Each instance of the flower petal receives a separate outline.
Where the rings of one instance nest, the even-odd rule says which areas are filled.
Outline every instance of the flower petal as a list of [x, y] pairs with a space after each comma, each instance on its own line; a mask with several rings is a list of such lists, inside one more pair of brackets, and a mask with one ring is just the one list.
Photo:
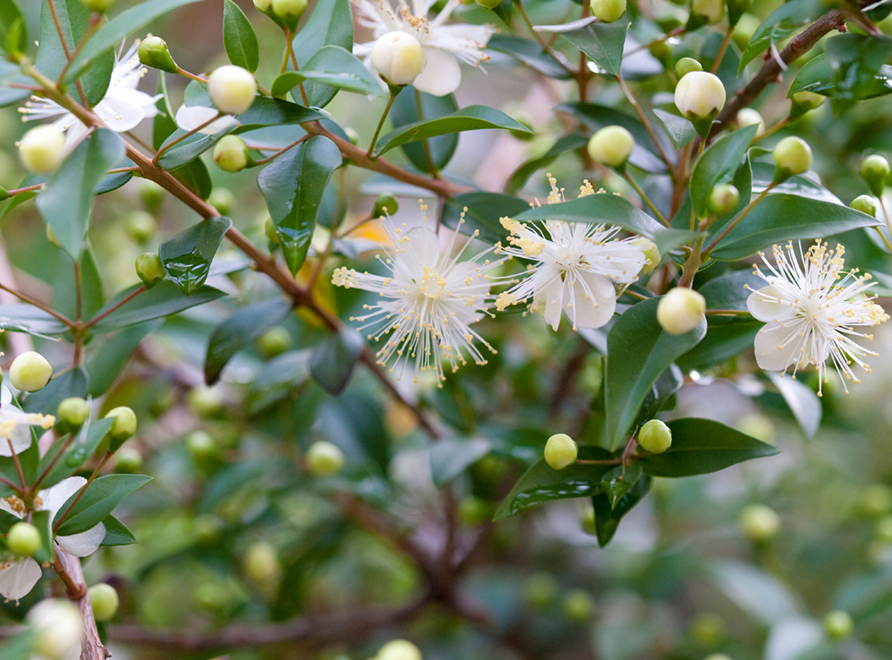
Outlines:
[[557, 278], [550, 283], [545, 291], [544, 310], [543, 314], [546, 322], [551, 326], [554, 331], [557, 331], [560, 323], [561, 315], [564, 284], [560, 278]]
[[[616, 304], [616, 291], [613, 284], [604, 276], [587, 272], [581, 272], [578, 276], [582, 281], [577, 281], [574, 287], [575, 303], [573, 308], [566, 307], [570, 304], [569, 287], [565, 288], [564, 308], [569, 318], [574, 319], [574, 307], [575, 309], [575, 323], [578, 328], [598, 328], [606, 324], [613, 316]], [[586, 298], [587, 292], [590, 297]]]
[[70, 554], [79, 557], [85, 557], [90, 555], [99, 548], [106, 535], [106, 529], [102, 523], [99, 524], [84, 532], [77, 534], [66, 536], [57, 536], [56, 541], [60, 547]]
[[795, 316], [795, 311], [791, 305], [773, 301], [772, 299], [781, 300], [780, 291], [773, 286], [767, 286], [751, 293], [747, 299], [747, 308], [751, 315], [758, 320], [766, 322], [784, 320]]
[[145, 118], [145, 114], [141, 107], [124, 101], [108, 94], [93, 110], [105, 122], [108, 128], [116, 132], [124, 132], [133, 129]]
[[417, 90], [436, 96], [444, 96], [456, 91], [461, 81], [461, 72], [459, 63], [453, 56], [442, 50], [435, 48], [424, 48], [426, 60], [425, 67], [415, 80], [413, 84]]
[[[175, 121], [178, 127], [183, 130], [188, 131], [194, 130], [218, 114], [216, 109], [203, 106], [187, 106], [183, 105], [178, 110], [176, 114]], [[227, 115], [213, 122], [199, 132], [204, 134], [211, 135], [225, 131], [239, 125], [236, 119]]]
[[19, 422], [12, 432], [10, 440], [12, 447], [10, 449], [10, 442], [4, 437], [0, 437], [0, 456], [9, 457], [14, 454], [19, 454], [31, 447], [32, 439], [30, 425]]
[[756, 336], [754, 346], [757, 362], [760, 368], [771, 371], [782, 371], [795, 362], [797, 358], [797, 342], [793, 341], [782, 343], [790, 334], [778, 323], [770, 322], [763, 327]]
[[33, 588], [39, 580], [42, 574], [42, 570], [36, 561], [31, 558], [24, 558], [12, 563], [0, 564], [0, 594], [10, 600], [17, 600], [27, 595]]
[[69, 477], [48, 489], [39, 492], [39, 494], [43, 502], [40, 509], [50, 511], [53, 519], [66, 501], [86, 484], [87, 480], [82, 477]]

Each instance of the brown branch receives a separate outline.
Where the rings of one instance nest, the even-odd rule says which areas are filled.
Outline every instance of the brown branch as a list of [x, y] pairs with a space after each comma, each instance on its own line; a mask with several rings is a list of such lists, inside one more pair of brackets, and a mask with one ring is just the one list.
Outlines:
[[85, 580], [79, 560], [57, 546], [56, 551], [57, 556], [53, 566], [67, 588], [68, 598], [78, 607], [84, 623], [84, 640], [82, 646], [81, 660], [104, 660], [112, 655], [101, 642], [87, 589]]

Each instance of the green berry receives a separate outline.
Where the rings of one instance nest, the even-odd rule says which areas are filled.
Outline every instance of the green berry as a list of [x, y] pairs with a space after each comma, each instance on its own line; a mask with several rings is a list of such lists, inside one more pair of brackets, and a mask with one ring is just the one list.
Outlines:
[[854, 623], [851, 616], [847, 612], [840, 610], [836, 610], [826, 614], [822, 621], [824, 629], [827, 634], [832, 640], [839, 641], [843, 640], [851, 636], [854, 628]]
[[780, 530], [780, 518], [774, 510], [766, 506], [758, 504], [752, 504], [743, 509], [740, 520], [741, 527], [745, 535], [751, 540], [758, 543], [765, 543], [773, 539]]
[[703, 71], [702, 65], [695, 59], [688, 57], [683, 57], [677, 61], [674, 68], [676, 76], [679, 80], [689, 73]]
[[124, 406], [119, 406], [109, 411], [104, 418], [114, 418], [109, 434], [110, 440], [110, 449], [115, 452], [124, 442], [135, 434], [137, 429], [137, 416], [131, 408]]
[[291, 336], [287, 329], [281, 326], [275, 326], [265, 332], [257, 341], [260, 350], [266, 358], [271, 358], [285, 352], [291, 347], [292, 341]]
[[125, 231], [129, 238], [140, 244], [150, 241], [154, 236], [157, 230], [157, 222], [154, 216], [146, 211], [136, 210], [127, 214], [124, 223]]
[[199, 430], [191, 433], [185, 438], [186, 447], [190, 454], [198, 463], [202, 464], [206, 462], [216, 460], [220, 454], [220, 448], [214, 440], [208, 433]]
[[398, 201], [390, 194], [385, 193], [378, 196], [372, 213], [372, 217], [377, 218], [384, 216], [391, 216], [397, 213], [399, 209]]
[[32, 351], [21, 354], [15, 358], [9, 370], [10, 381], [16, 389], [28, 392], [34, 392], [40, 390], [48, 384], [53, 374], [52, 366], [41, 354]]
[[101, 13], [105, 13], [115, 4], [116, 0], [81, 0], [81, 3], [90, 10]]
[[669, 449], [672, 443], [672, 436], [671, 431], [665, 423], [657, 419], [652, 419], [643, 425], [639, 431], [638, 436], [638, 443], [644, 450], [650, 453], [658, 454], [662, 453]]
[[244, 169], [249, 164], [249, 157], [247, 145], [242, 138], [234, 135], [227, 135], [220, 139], [215, 146], [213, 152], [213, 159], [219, 168], [226, 172], [235, 173]]
[[193, 388], [187, 394], [187, 402], [191, 409], [198, 415], [204, 417], [209, 417], [219, 414], [222, 410], [223, 406], [223, 402], [222, 398], [217, 390], [202, 385]]
[[773, 157], [776, 164], [775, 182], [780, 182], [791, 176], [807, 172], [812, 163], [812, 153], [808, 144], [800, 138], [794, 136], [790, 136], [781, 140], [773, 149]]
[[885, 185], [886, 180], [889, 176], [890, 172], [890, 166], [888, 162], [884, 157], [874, 154], [864, 159], [862, 163], [860, 172], [862, 177], [868, 185], [872, 194], [878, 198], [882, 195]]
[[713, 647], [719, 644], [725, 637], [727, 633], [727, 628], [723, 618], [717, 614], [709, 612], [705, 612], [697, 615], [691, 623], [690, 634], [693, 640], [698, 644], [705, 647]]
[[581, 589], [574, 589], [567, 593], [564, 598], [562, 604], [564, 615], [571, 621], [575, 623], [586, 623], [591, 620], [594, 613], [595, 607], [594, 601], [589, 593]]
[[584, 510], [581, 516], [581, 525], [584, 532], [593, 536], [597, 534], [596, 521], [596, 515], [593, 506], [587, 506]]
[[273, 15], [282, 22], [286, 26], [292, 29], [296, 27], [300, 19], [305, 12], [307, 7], [307, 0], [273, 0], [270, 4], [269, 8]]
[[279, 558], [275, 548], [267, 542], [259, 541], [250, 546], [244, 558], [243, 567], [247, 578], [257, 586], [266, 586], [277, 580], [281, 569]]
[[674, 335], [680, 335], [691, 331], [698, 327], [704, 317], [706, 306], [705, 298], [701, 294], [686, 287], [676, 287], [667, 292], [659, 301], [657, 309], [657, 319], [660, 326], [668, 333]]
[[308, 450], [306, 456], [306, 466], [309, 473], [315, 476], [330, 476], [339, 472], [343, 467], [345, 460], [343, 453], [337, 446], [329, 442], [323, 441], [317, 441], [312, 444]]
[[626, 0], [590, 0], [590, 7], [593, 15], [600, 21], [604, 23], [612, 23], [622, 17], [626, 10], [627, 4]]
[[738, 190], [735, 186], [725, 183], [716, 185], [710, 193], [709, 202], [709, 209], [717, 216], [721, 216], [729, 213], [735, 209], [740, 199], [740, 195]]
[[147, 289], [151, 288], [163, 280], [166, 275], [162, 262], [158, 254], [152, 253], [145, 253], [137, 257], [135, 264], [136, 273]]
[[551, 436], [547, 441], [544, 451], [544, 457], [547, 464], [552, 468], [556, 470], [561, 470], [576, 462], [578, 454], [578, 447], [574, 440], [565, 434], [560, 433]]
[[145, 179], [141, 179], [139, 186], [139, 198], [146, 210], [152, 213], [156, 213], [161, 209], [166, 193], [165, 189], [153, 181]]
[[544, 609], [552, 604], [558, 595], [558, 586], [557, 582], [553, 576], [547, 573], [536, 573], [528, 578], [523, 585], [523, 595], [525, 603], [530, 607], [537, 610]]
[[26, 522], [19, 522], [12, 525], [7, 533], [6, 542], [9, 549], [18, 556], [31, 557], [40, 549], [42, 541], [40, 531], [34, 526]]
[[225, 188], [215, 187], [212, 191], [207, 201], [223, 216], [228, 216], [235, 208], [237, 201], [235, 195], [229, 190]]
[[120, 604], [118, 593], [112, 586], [104, 583], [99, 583], [88, 588], [88, 594], [95, 619], [99, 622], [103, 622], [111, 620], [117, 612]]
[[877, 204], [874, 198], [869, 195], [861, 195], [853, 200], [850, 205], [851, 208], [876, 218], [877, 208]]
[[115, 472], [122, 474], [133, 474], [137, 472], [141, 469], [143, 461], [142, 456], [138, 450], [130, 447], [123, 447], [117, 453], [115, 457]]
[[634, 138], [628, 130], [620, 126], [613, 126], [603, 127], [591, 137], [588, 143], [588, 152], [591, 158], [595, 161], [613, 168], [620, 168], [625, 164], [634, 149], [635, 143]]
[[799, 106], [802, 110], [806, 111], [818, 108], [826, 101], [826, 97], [809, 91], [802, 91], [793, 94], [791, 98], [793, 104]]
[[57, 420], [63, 424], [69, 429], [76, 429], [81, 427], [89, 417], [90, 413], [90, 407], [84, 399], [77, 397], [71, 397], [63, 400], [59, 405], [57, 411]]

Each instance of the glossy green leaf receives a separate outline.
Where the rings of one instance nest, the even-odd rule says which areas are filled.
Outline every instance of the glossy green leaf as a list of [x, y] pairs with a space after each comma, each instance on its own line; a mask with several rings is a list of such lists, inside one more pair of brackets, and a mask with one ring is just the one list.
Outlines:
[[127, 365], [129, 358], [146, 336], [160, 327], [163, 322], [162, 318], [130, 326], [107, 338], [95, 339], [92, 344], [91, 359], [87, 362], [86, 367], [90, 384], [88, 393], [94, 397], [98, 397], [106, 393], [111, 387]]
[[833, 38], [827, 41], [825, 50], [833, 75], [833, 87], [831, 93], [835, 109], [840, 107], [836, 102], [849, 103], [863, 99], [891, 93], [892, 91], [887, 85], [892, 68], [889, 64], [892, 53], [892, 38], [880, 35], [870, 36], [860, 34], [848, 33]]
[[431, 474], [435, 485], [441, 487], [448, 483], [472, 465], [492, 451], [491, 441], [484, 438], [465, 439], [457, 438], [446, 438], [435, 443], [431, 448], [430, 457]]
[[845, 206], [795, 195], [778, 193], [768, 195], [747, 214], [742, 220], [716, 247], [710, 254], [717, 259], [732, 260], [750, 257], [758, 251], [767, 249], [773, 244], [779, 244], [791, 239], [803, 239], [824, 238], [853, 229], [874, 226], [879, 223], [875, 218]]
[[[151, 480], [150, 476], [117, 474], [98, 477], [89, 485], [57, 530], [57, 534], [65, 536], [81, 533], [93, 527], [104, 520], [124, 498]], [[78, 491], [60, 508], [54, 520], [55, 526], [78, 495]]]
[[172, 174], [179, 180], [203, 199], [207, 200], [211, 194], [213, 186], [208, 169], [201, 159], [195, 159], [186, 165], [173, 171]]
[[618, 226], [632, 233], [652, 238], [659, 232], [665, 229], [661, 223], [642, 211], [620, 196], [604, 193], [584, 196], [570, 201], [530, 208], [515, 216], [516, 220], [523, 222], [533, 220], [557, 220], [595, 224], [604, 224]]
[[494, 522], [516, 514], [524, 510], [556, 500], [592, 496], [600, 491], [600, 482], [602, 477], [611, 467], [603, 465], [572, 465], [560, 471], [555, 470], [546, 464], [543, 458], [527, 470], [507, 496], [495, 514]]
[[166, 273], [185, 295], [190, 296], [199, 291], [206, 280], [214, 257], [225, 234], [233, 224], [229, 218], [217, 216], [203, 220], [166, 241], [159, 247], [159, 255]]
[[259, 48], [258, 41], [251, 24], [241, 9], [231, 0], [225, 0], [223, 18], [223, 35], [224, 47], [231, 63], [252, 72], [256, 71], [259, 61]]
[[[353, 40], [353, 18], [349, 0], [320, 0], [316, 4], [308, 19], [293, 40], [294, 52], [300, 68], [303, 69], [306, 64], [323, 46], [330, 45], [338, 46], [352, 52]], [[308, 93], [312, 90], [307, 89]]]
[[[307, 93], [309, 105], [316, 107], [323, 107], [329, 103], [339, 89], [366, 95], [382, 95], [384, 91], [378, 81], [370, 72], [352, 53], [337, 45], [329, 45], [323, 47], [309, 59], [299, 72], [288, 72], [277, 78], [273, 85], [273, 97], [291, 90], [303, 81], [310, 81], [304, 87]], [[298, 101], [302, 100], [298, 91], [291, 94]]]
[[136, 537], [128, 527], [114, 516], [110, 515], [103, 518], [102, 523], [106, 530], [106, 534], [101, 544], [103, 546], [117, 546], [130, 545], [138, 542]]
[[0, 304], [0, 329], [21, 332], [34, 335], [61, 335], [68, 331], [68, 326], [42, 310], [24, 303], [16, 303], [12, 304]]
[[83, 426], [62, 455], [57, 459], [65, 444], [60, 441], [55, 442], [41, 459], [37, 469], [38, 474], [43, 474], [55, 460], [51, 470], [41, 483], [41, 488], [46, 489], [56, 484], [75, 473], [94, 453], [107, 434], [114, 422], [114, 418], [104, 418], [91, 421]]
[[[446, 200], [444, 207], [442, 221], [448, 227], [459, 230], [466, 235], [473, 235], [475, 231], [479, 231], [478, 239], [489, 244], [506, 240], [507, 233], [500, 223], [500, 218], [519, 214], [529, 208], [529, 204], [520, 198], [499, 193], [472, 192], [455, 196]], [[458, 225], [464, 212], [464, 223]]]
[[693, 418], [685, 418], [667, 422], [672, 434], [672, 443], [670, 448], [662, 454], [650, 454], [638, 459], [644, 472], [652, 476], [667, 477], [683, 477], [715, 472], [745, 461], [778, 454], [779, 450], [772, 446], [713, 420]]
[[307, 255], [315, 226], [318, 209], [328, 182], [334, 170], [341, 166], [342, 160], [339, 149], [333, 142], [322, 136], [314, 136], [290, 150], [265, 167], [258, 177], [258, 184], [265, 199], [291, 273], [295, 274], [303, 264]]
[[93, 190], [108, 170], [116, 165], [124, 156], [124, 145], [121, 139], [108, 129], [97, 129], [78, 145], [48, 182], [46, 190], [38, 195], [36, 205], [44, 219], [52, 228], [63, 250], [75, 261], [79, 261], [85, 245], [86, 234], [93, 201]]
[[133, 178], [133, 172], [120, 172], [106, 175], [96, 187], [93, 192], [94, 196], [98, 196], [121, 188]]
[[[787, 193], [811, 198], [816, 200], [841, 204], [839, 198], [807, 175], [794, 175], [772, 189], [772, 193]], [[774, 163], [757, 161], [752, 164], [752, 188], [754, 193], [762, 192], [772, 182], [775, 169]], [[742, 195], [741, 204], [737, 212], [741, 211], [745, 201]]]
[[834, 597], [832, 603], [833, 609], [843, 610], [857, 619], [866, 619], [885, 613], [892, 605], [892, 566], [887, 562], [867, 572], [857, 574], [845, 580]]
[[742, 54], [738, 72], [743, 71], [748, 63], [763, 52], [810, 23], [823, 13], [821, 0], [791, 0], [772, 12], [755, 31]]
[[556, 160], [559, 156], [567, 152], [583, 148], [588, 144], [588, 137], [578, 133], [573, 133], [558, 139], [550, 149], [540, 156], [526, 161], [513, 172], [506, 185], [506, 192], [516, 193], [524, 186], [532, 174], [546, 167]]
[[213, 134], [195, 133], [186, 137], [189, 132], [182, 129], [177, 129], [167, 138], [162, 146], [163, 152], [157, 162], [160, 167], [165, 170], [175, 170], [188, 164], [205, 152], [213, 148], [218, 141], [233, 131], [235, 127], [231, 127]]
[[[438, 97], [417, 91], [412, 86], [397, 96], [388, 116], [394, 128], [415, 124], [423, 119], [428, 120], [444, 117], [458, 111], [459, 107], [453, 94]], [[429, 172], [431, 168], [425, 150], [425, 142], [434, 166], [438, 170], [445, 168], [450, 161], [457, 147], [459, 139], [457, 133], [430, 138], [423, 142], [414, 142], [402, 145], [401, 149], [409, 159], [420, 171]], [[419, 96], [422, 112], [420, 117], [418, 108]]]
[[[203, 286], [190, 297], [185, 295], [176, 284], [168, 280], [164, 280], [151, 289], [140, 294], [105, 317], [91, 328], [95, 334], [107, 333], [122, 328], [158, 318], [167, 317], [182, 311], [217, 299], [226, 294], [209, 286]], [[134, 285], [120, 293], [110, 300], [99, 313], [100, 315], [140, 288], [140, 285]]]
[[[25, 17], [17, 0], [2, 0], [0, 3], [0, 44], [6, 44], [8, 51], [10, 38], [14, 37], [14, 45], [21, 53], [25, 52], [28, 46], [27, 29], [27, 25]], [[15, 27], [18, 21], [19, 27]]]
[[611, 509], [615, 509], [619, 502], [638, 481], [642, 473], [640, 465], [634, 463], [627, 466], [617, 466], [605, 473], [601, 479], [601, 489], [604, 495], [608, 499]]
[[654, 114], [661, 122], [665, 128], [676, 149], [681, 149], [691, 142], [696, 134], [696, 130], [691, 122], [683, 117], [666, 112], [658, 109], [653, 109]]
[[[693, 206], [697, 217], [702, 218], [711, 215], [709, 208], [709, 197], [715, 185], [723, 183], [730, 183], [742, 164], [747, 150], [758, 129], [758, 125], [751, 125], [739, 129], [721, 138], [708, 148], [697, 161], [692, 172], [690, 192]], [[746, 196], [747, 191], [741, 191], [741, 197]]]
[[[830, 97], [835, 96], [837, 89], [837, 71], [827, 53], [821, 53], [807, 62], [799, 71], [788, 92], [788, 98], [799, 91], [807, 91]], [[855, 68], [854, 84], [844, 89], [851, 100], [861, 100], [886, 95], [892, 93], [892, 65], [882, 63], [875, 71], [872, 76], [862, 76], [858, 78], [859, 69]], [[849, 65], [857, 65], [857, 58]], [[871, 58], [872, 54], [864, 53]]]
[[215, 383], [226, 364], [238, 351], [252, 344], [270, 328], [282, 322], [292, 310], [292, 304], [284, 299], [272, 299], [242, 307], [213, 330], [209, 340], [204, 367], [205, 382], [209, 385]]
[[354, 330], [345, 328], [340, 331], [332, 334], [317, 345], [310, 360], [310, 371], [316, 382], [332, 395], [337, 396], [344, 390], [362, 351], [364, 343], [360, 334]]
[[623, 48], [629, 26], [629, 22], [605, 23], [597, 22], [575, 30], [558, 33], [569, 41], [601, 68], [611, 75], [615, 76], [619, 74], [622, 62]]
[[665, 255], [679, 247], [686, 244], [690, 244], [695, 240], [706, 235], [705, 232], [700, 232], [670, 228], [665, 228], [656, 232], [652, 238], [653, 242], [657, 247], [660, 255]]
[[685, 371], [710, 369], [740, 355], [744, 352], [752, 349], [755, 336], [764, 323], [751, 319], [747, 314], [737, 318], [730, 318], [714, 316], [708, 317], [708, 327], [706, 337], [695, 347], [676, 360], [679, 367]]
[[783, 397], [807, 438], [812, 440], [820, 427], [823, 411], [821, 401], [813, 390], [798, 380], [784, 376], [776, 372], [765, 372]]
[[278, 126], [288, 124], [300, 124], [325, 119], [326, 115], [320, 111], [307, 108], [284, 100], [258, 96], [250, 108], [236, 117], [241, 125], [233, 131], [238, 134], [268, 126]]
[[22, 409], [27, 412], [54, 414], [62, 400], [72, 397], [85, 398], [89, 386], [88, 377], [83, 368], [79, 367], [57, 374], [43, 389], [22, 395]]
[[607, 342], [608, 350], [605, 367], [606, 399], [606, 433], [605, 440], [608, 446], [614, 448], [619, 446], [629, 431], [652, 385], [674, 360], [684, 354], [702, 340], [706, 332], [705, 320], [691, 332], [675, 336], [663, 331], [656, 319], [656, 310], [660, 297], [637, 303], [629, 309], [616, 321], [608, 334]]
[[752, 291], [766, 285], [765, 281], [753, 273], [752, 269], [747, 268], [739, 270], [730, 271], [705, 283], [699, 290], [706, 300], [707, 309], [716, 310], [728, 310], [747, 311], [746, 301]]
[[550, 78], [559, 79], [565, 79], [570, 78], [570, 74], [550, 57], [538, 43], [532, 40], [505, 33], [497, 33], [491, 36], [486, 49], [507, 55], [528, 66], [532, 69]]
[[527, 133], [531, 133], [530, 129], [498, 110], [480, 105], [472, 105], [445, 116], [400, 127], [383, 136], [379, 141], [372, 156], [377, 157], [395, 148], [408, 143], [438, 136], [483, 129], [502, 129]]
[[610, 542], [615, 534], [622, 518], [643, 499], [649, 490], [652, 481], [649, 476], [643, 475], [627, 493], [612, 506], [607, 495], [603, 492], [594, 495], [592, 501], [595, 512], [595, 525], [599, 546], [603, 548]]

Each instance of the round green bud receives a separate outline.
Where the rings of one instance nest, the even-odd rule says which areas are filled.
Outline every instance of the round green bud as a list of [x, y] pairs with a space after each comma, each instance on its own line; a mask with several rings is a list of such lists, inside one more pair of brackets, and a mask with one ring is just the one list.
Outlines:
[[736, 207], [740, 200], [740, 194], [736, 187], [726, 183], [717, 185], [712, 190], [708, 202], [711, 212], [717, 216], [721, 216], [732, 212]]
[[344, 455], [340, 448], [330, 442], [322, 441], [318, 441], [311, 444], [306, 454], [306, 466], [307, 470], [311, 475], [323, 477], [337, 474], [343, 467], [345, 460]]
[[24, 167], [32, 173], [50, 173], [55, 171], [65, 159], [66, 155], [64, 134], [52, 125], [44, 125], [29, 130], [17, 144], [21, 161]]
[[631, 243], [640, 249], [644, 254], [646, 261], [640, 272], [646, 274], [653, 272], [661, 262], [661, 256], [658, 248], [654, 242], [644, 237], [640, 237], [633, 240]]
[[676, 76], [679, 80], [687, 74], [693, 72], [699, 72], [703, 71], [702, 65], [695, 59], [688, 57], [683, 57], [677, 61], [674, 68]]
[[70, 397], [63, 400], [59, 405], [57, 411], [57, 420], [71, 429], [76, 429], [81, 427], [89, 417], [90, 413], [90, 408], [87, 402], [83, 398], [77, 397]]
[[672, 289], [660, 298], [657, 309], [657, 319], [660, 326], [668, 333], [674, 335], [680, 335], [691, 331], [697, 327], [704, 318], [706, 303], [704, 298], [701, 294], [686, 287], [678, 287]]
[[678, 109], [684, 117], [690, 120], [712, 120], [724, 106], [726, 98], [725, 89], [720, 79], [713, 74], [703, 71], [692, 71], [681, 78], [676, 86], [674, 97], [675, 103]]
[[414, 36], [402, 31], [394, 31], [385, 34], [378, 38], [372, 48], [370, 57], [372, 64], [383, 80], [390, 85], [403, 86], [412, 84], [425, 66], [425, 54], [419, 42]]
[[105, 13], [115, 4], [116, 0], [81, 0], [81, 3], [90, 10], [101, 13]]
[[525, 603], [530, 607], [537, 610], [541, 610], [551, 605], [558, 595], [558, 585], [556, 580], [551, 574], [545, 573], [536, 573], [528, 578], [523, 585], [523, 595]]
[[46, 599], [41, 601], [28, 612], [26, 620], [32, 632], [33, 638], [32, 652], [46, 660], [62, 660], [76, 654], [82, 642], [84, 633], [83, 620], [76, 606], [67, 600], [59, 599]]
[[220, 394], [217, 390], [201, 385], [191, 389], [187, 394], [187, 402], [190, 407], [197, 415], [206, 417], [218, 414], [223, 409], [223, 401]]
[[423, 660], [422, 654], [419, 648], [415, 645], [407, 640], [397, 639], [389, 642], [382, 646], [375, 657], [375, 660]]
[[228, 216], [235, 208], [237, 201], [236, 197], [229, 189], [220, 187], [215, 187], [212, 191], [207, 201], [223, 216]]
[[492, 516], [492, 507], [488, 502], [480, 498], [472, 496], [468, 496], [461, 499], [458, 504], [458, 508], [457, 512], [459, 521], [466, 526], [472, 527], [481, 524], [490, 520]]
[[257, 341], [260, 350], [266, 358], [271, 358], [285, 352], [290, 348], [292, 341], [291, 336], [287, 329], [281, 326], [275, 326], [264, 333]]
[[652, 419], [643, 425], [639, 431], [638, 436], [638, 444], [646, 451], [655, 454], [659, 454], [664, 452], [670, 448], [672, 441], [672, 436], [671, 431], [665, 423], [657, 419]]
[[137, 257], [135, 264], [136, 273], [147, 289], [151, 288], [164, 279], [166, 274], [159, 255], [152, 253], [145, 253]]
[[398, 201], [390, 194], [385, 193], [378, 196], [372, 213], [372, 217], [377, 218], [384, 216], [391, 216], [397, 213], [399, 209]]
[[489, 9], [494, 9], [500, 5], [502, 0], [476, 0], [477, 4]]
[[878, 540], [887, 543], [892, 543], [892, 516], [885, 516], [877, 522], [875, 530], [875, 535]]
[[34, 526], [27, 522], [17, 522], [11, 526], [7, 533], [6, 542], [9, 549], [18, 556], [29, 557], [33, 556], [41, 548], [41, 535], [39, 530]]
[[227, 114], [236, 115], [243, 113], [251, 107], [257, 95], [257, 85], [253, 75], [244, 68], [233, 65], [224, 65], [214, 70], [208, 78], [208, 93], [215, 106], [222, 112]]
[[884, 484], [879, 483], [869, 485], [862, 491], [859, 502], [859, 509], [864, 515], [871, 516], [881, 516], [892, 512], [892, 488]]
[[805, 111], [815, 109], [821, 106], [826, 101], [826, 97], [812, 92], [804, 91], [793, 93], [791, 99], [792, 103], [800, 107]]
[[131, 408], [124, 406], [119, 406], [109, 411], [104, 418], [115, 418], [108, 435], [111, 437], [110, 448], [113, 451], [117, 450], [126, 440], [135, 435], [137, 428], [137, 418], [135, 413]]
[[584, 590], [580, 589], [575, 589], [568, 592], [564, 597], [562, 605], [563, 612], [567, 619], [575, 623], [587, 623], [593, 617], [595, 609], [594, 601], [590, 594]]
[[277, 232], [275, 225], [271, 218], [267, 218], [264, 224], [264, 232], [267, 238], [271, 245], [275, 246], [280, 244], [280, 239]]
[[627, 0], [590, 0], [590, 6], [592, 14], [600, 21], [604, 23], [610, 23], [614, 22], [623, 16], [626, 10], [627, 4]]
[[740, 523], [743, 533], [752, 541], [762, 543], [772, 540], [780, 530], [780, 518], [774, 510], [764, 505], [754, 504], [744, 508], [741, 514]]
[[766, 127], [763, 119], [760, 113], [754, 109], [750, 108], [743, 108], [737, 113], [736, 120], [737, 124], [741, 128], [752, 125], [756, 125], [758, 126], [756, 134], [757, 137], [761, 136], [765, 133]]
[[776, 164], [775, 181], [779, 182], [791, 176], [801, 174], [808, 171], [812, 163], [812, 153], [808, 144], [800, 138], [793, 136], [789, 136], [777, 143], [773, 150], [773, 157]]
[[620, 126], [613, 126], [603, 127], [591, 137], [588, 143], [588, 152], [591, 158], [597, 162], [615, 168], [620, 168], [625, 164], [634, 149], [635, 143], [634, 138], [628, 130]]
[[133, 474], [139, 471], [142, 467], [143, 459], [139, 451], [130, 447], [123, 447], [117, 453], [115, 457], [115, 464], [114, 468], [116, 473], [123, 474]]
[[15, 358], [9, 370], [10, 381], [17, 390], [28, 392], [32, 392], [40, 390], [48, 384], [53, 374], [52, 366], [41, 354], [32, 351], [21, 354]]
[[888, 162], [884, 157], [875, 154], [863, 159], [860, 172], [862, 177], [868, 185], [872, 194], [878, 198], [882, 195], [885, 185], [886, 180], [889, 176], [890, 172], [890, 167]]
[[243, 567], [246, 577], [257, 586], [266, 586], [277, 580], [281, 570], [278, 554], [275, 548], [267, 542], [259, 541], [249, 547], [243, 562]]
[[709, 612], [705, 612], [697, 615], [692, 622], [689, 632], [692, 639], [698, 644], [705, 647], [714, 647], [722, 641], [728, 632], [723, 618], [717, 614]]
[[138, 56], [140, 61], [143, 65], [169, 73], [178, 73], [179, 68], [170, 54], [168, 46], [164, 40], [156, 36], [150, 36], [142, 41], [138, 49]]
[[850, 205], [851, 208], [876, 218], [877, 208], [877, 204], [875, 198], [869, 195], [861, 195], [853, 200]]
[[555, 434], [548, 438], [544, 451], [544, 457], [547, 464], [552, 468], [556, 470], [561, 470], [576, 462], [578, 454], [578, 447], [574, 440], [564, 433]]
[[211, 436], [204, 431], [199, 430], [191, 433], [185, 438], [186, 449], [197, 463], [214, 460], [218, 458], [220, 454], [220, 448]]
[[138, 195], [141, 201], [146, 210], [152, 213], [156, 213], [160, 210], [166, 195], [165, 189], [153, 181], [146, 179], [140, 180]]
[[587, 534], [594, 536], [597, 534], [596, 524], [596, 515], [593, 506], [586, 506], [581, 516], [581, 526], [583, 531]]
[[307, 0], [272, 0], [269, 7], [273, 15], [277, 18], [287, 27], [293, 30], [297, 25], [300, 19], [305, 12], [307, 7]]
[[110, 584], [100, 583], [90, 587], [88, 590], [88, 595], [96, 621], [101, 622], [109, 621], [114, 617], [118, 610], [120, 602], [117, 591]]
[[725, 4], [724, 0], [692, 0], [691, 7], [691, 13], [703, 19], [710, 24], [715, 24], [721, 21], [724, 15]]
[[145, 243], [151, 240], [154, 236], [157, 230], [157, 221], [153, 215], [145, 211], [136, 210], [128, 213], [125, 218], [124, 225], [125, 231], [129, 238], [138, 243]]
[[825, 615], [822, 622], [824, 630], [829, 638], [836, 641], [840, 641], [850, 637], [854, 629], [854, 623], [851, 616], [847, 612], [840, 610], [836, 610], [830, 612]]
[[246, 144], [242, 138], [234, 135], [227, 135], [220, 139], [216, 144], [213, 151], [213, 159], [217, 166], [224, 171], [232, 173], [238, 172], [242, 170], [248, 165], [249, 159], [248, 149]]
[[50, 224], [46, 224], [46, 236], [50, 243], [56, 247], [61, 247], [57, 237]]

